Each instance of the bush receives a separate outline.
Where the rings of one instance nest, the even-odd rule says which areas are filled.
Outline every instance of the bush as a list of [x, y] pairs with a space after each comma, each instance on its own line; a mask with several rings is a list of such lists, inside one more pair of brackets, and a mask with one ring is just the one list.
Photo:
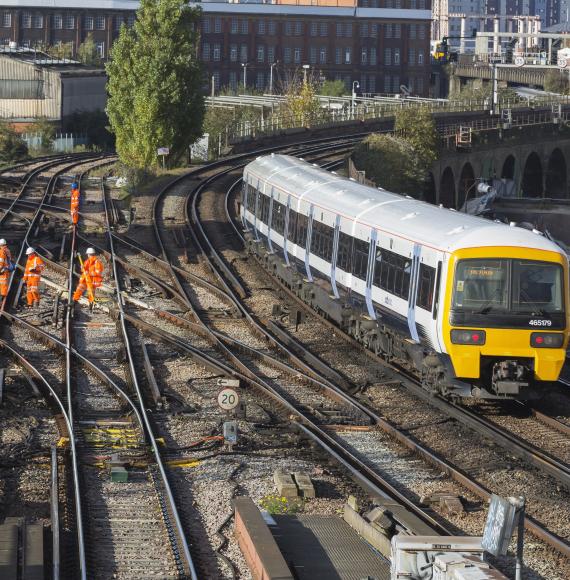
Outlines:
[[345, 83], [341, 80], [325, 80], [319, 89], [319, 94], [324, 96], [339, 97], [350, 94], [346, 87]]
[[27, 144], [15, 130], [6, 122], [0, 119], [0, 164], [10, 164], [27, 159], [29, 155]]

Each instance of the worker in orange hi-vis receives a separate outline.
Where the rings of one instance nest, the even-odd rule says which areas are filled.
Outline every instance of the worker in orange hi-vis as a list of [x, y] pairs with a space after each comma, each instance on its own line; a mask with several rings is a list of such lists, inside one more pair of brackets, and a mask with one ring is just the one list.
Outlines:
[[78, 188], [73, 188], [71, 191], [71, 212], [72, 224], [77, 225], [79, 218], [80, 192]]
[[7, 297], [10, 274], [13, 269], [10, 250], [9, 250], [5, 239], [0, 239], [0, 298]]
[[102, 285], [104, 267], [93, 248], [89, 248], [85, 251], [88, 257], [82, 264], [82, 274], [79, 283], [73, 296], [73, 301], [78, 301], [83, 295], [86, 290], [88, 291], [88, 299], [90, 303], [90, 308], [92, 311], [95, 301], [95, 290]]
[[34, 305], [39, 307], [40, 299], [39, 287], [40, 283], [41, 275], [45, 267], [43, 260], [37, 255], [34, 248], [30, 247], [25, 251], [28, 257], [25, 269], [24, 278], [27, 288], [27, 304], [28, 308], [32, 308]]

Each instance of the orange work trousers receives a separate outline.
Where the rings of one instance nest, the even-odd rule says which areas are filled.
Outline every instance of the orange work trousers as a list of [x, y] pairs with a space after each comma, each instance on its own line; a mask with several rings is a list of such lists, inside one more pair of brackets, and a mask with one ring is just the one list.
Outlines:
[[[73, 300], [78, 301], [83, 295], [88, 288], [87, 284], [83, 280], [83, 278], [81, 278], [75, 291], [73, 295]], [[96, 288], [92, 285], [91, 290], [92, 292], [88, 294], [88, 299], [90, 303], [93, 303], [95, 299], [95, 292]]]
[[2, 274], [0, 274], [0, 297], [6, 297], [8, 292], [9, 278], [9, 272], [5, 272]]
[[39, 282], [35, 285], [27, 284], [27, 302], [28, 306], [33, 306], [35, 302], [39, 306], [40, 299], [39, 286]]

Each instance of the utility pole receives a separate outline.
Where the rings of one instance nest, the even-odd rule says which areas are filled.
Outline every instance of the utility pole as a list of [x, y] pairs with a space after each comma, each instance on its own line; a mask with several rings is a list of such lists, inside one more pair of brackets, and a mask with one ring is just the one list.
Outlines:
[[491, 115], [494, 115], [498, 113], [498, 93], [497, 70], [497, 63], [493, 61], [492, 66], [492, 100]]

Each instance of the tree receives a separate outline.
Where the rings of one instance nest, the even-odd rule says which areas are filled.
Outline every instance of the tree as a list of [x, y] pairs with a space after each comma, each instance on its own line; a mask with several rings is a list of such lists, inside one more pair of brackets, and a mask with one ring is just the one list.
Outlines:
[[170, 147], [170, 163], [178, 161], [187, 153], [188, 148], [202, 133], [202, 122], [204, 114], [204, 98], [201, 90], [202, 70], [197, 57], [198, 25], [201, 11], [189, 7], [184, 0], [142, 0], [133, 29], [123, 26], [111, 52], [112, 59], [107, 65], [109, 97], [107, 111], [112, 129], [116, 136], [116, 148], [121, 159], [126, 165], [142, 169], [157, 166], [157, 147]]
[[321, 117], [322, 111], [313, 82], [291, 82], [288, 88], [284, 108], [281, 112], [290, 118], [290, 126], [304, 126], [309, 127]]
[[98, 52], [92, 33], [90, 32], [87, 36], [85, 40], [78, 48], [77, 53], [77, 57], [80, 62], [87, 65], [94, 66], [101, 64], [101, 59]]
[[414, 107], [401, 108], [396, 114], [394, 131], [395, 130], [396, 135], [406, 140], [412, 147], [418, 158], [419, 163], [426, 173], [437, 158], [437, 153], [439, 142], [439, 138], [434, 120], [432, 114], [426, 109]]
[[23, 160], [28, 157], [28, 148], [26, 143], [22, 139], [20, 135], [5, 121], [0, 119], [0, 164], [7, 164]]
[[545, 75], [544, 86], [544, 91], [561, 94], [568, 94], [570, 91], [570, 87], [568, 77], [565, 70], [548, 70]]
[[39, 150], [46, 153], [51, 151], [55, 138], [56, 130], [53, 124], [45, 117], [39, 117], [29, 128], [29, 133], [39, 135], [40, 137], [40, 145]]
[[411, 195], [418, 198], [423, 190], [425, 173], [411, 144], [402, 138], [386, 134], [371, 134], [354, 149], [353, 157], [356, 167], [366, 172], [366, 177], [373, 180], [376, 184], [392, 192]]
[[59, 43], [55, 45], [49, 46], [46, 50], [47, 54], [54, 58], [61, 59], [71, 59], [73, 54], [73, 45], [70, 41], [66, 43]]
[[346, 88], [345, 83], [341, 80], [327, 80], [320, 86], [319, 94], [324, 96], [339, 97], [349, 94]]

